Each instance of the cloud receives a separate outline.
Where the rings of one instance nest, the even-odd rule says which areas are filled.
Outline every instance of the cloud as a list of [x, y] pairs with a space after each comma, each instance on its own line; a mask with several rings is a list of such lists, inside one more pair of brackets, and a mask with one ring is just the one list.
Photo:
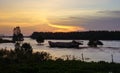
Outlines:
[[12, 10], [10, 9], [15, 10], [22, 10], [20, 9], [25, 10], [31, 9], [29, 10], [38, 9], [42, 10], [46, 9], [44, 10], [50, 10], [48, 9], [53, 10], [55, 9], [56, 10], [74, 9], [94, 9], [107, 8], [107, 9], [112, 5], [110, 0], [0, 0], [0, 8], [4, 10], [5, 9]]
[[42, 21], [40, 20], [30, 18], [22, 17], [24, 18], [18, 17], [9, 17], [5, 18], [1, 17], [0, 20], [0, 25], [5, 25], [10, 26], [8, 25], [13, 26], [20, 26], [25, 27], [29, 26], [36, 25], [39, 23], [40, 24], [42, 25], [43, 24], [38, 22]]
[[62, 18], [50, 19], [51, 23], [65, 26], [73, 26], [84, 27], [86, 31], [87, 30], [120, 30], [120, 16], [119, 15], [120, 11], [96, 11], [96, 12], [90, 15], [86, 15], [80, 16], [82, 15], [75, 16], [77, 15], [73, 16], [69, 16], [64, 18], [65, 17]]
[[119, 16], [120, 18], [119, 14], [120, 16], [120, 10], [113, 11], [107, 10], [103, 10], [105, 11], [98, 11], [97, 13], [105, 15], [113, 16], [117, 16], [118, 17]]
[[97, 17], [99, 18], [88, 20], [85, 24], [84, 22], [83, 26], [90, 30], [120, 30], [119, 27], [120, 29], [120, 18], [108, 17]]
[[20, 23], [31, 22], [29, 19], [23, 18], [0, 18], [0, 22], [7, 22], [12, 23], [10, 22]]
[[77, 26], [73, 26], [61, 25], [51, 24], [47, 24], [51, 27], [53, 27], [57, 29], [57, 31], [55, 29], [56, 33], [59, 29], [60, 30], [63, 32], [78, 31], [84, 31], [86, 29], [80, 26], [79, 27]]
[[106, 10], [102, 11], [98, 11], [98, 13], [109, 13], [112, 14], [110, 13], [115, 14], [120, 14], [120, 11], [115, 11]]

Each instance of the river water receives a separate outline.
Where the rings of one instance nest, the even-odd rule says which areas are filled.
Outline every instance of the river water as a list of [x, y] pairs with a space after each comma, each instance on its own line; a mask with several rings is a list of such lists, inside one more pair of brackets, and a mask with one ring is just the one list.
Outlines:
[[[50, 53], [52, 56], [57, 57], [65, 58], [66, 56], [66, 55], [73, 58], [73, 56], [77, 59], [82, 59], [82, 56], [81, 56], [83, 53], [84, 60], [88, 62], [92, 61], [99, 62], [97, 61], [102, 61], [111, 62], [112, 60], [111, 55], [113, 55], [113, 58], [114, 62], [119, 63], [120, 63], [120, 41], [102, 41], [104, 45], [101, 47], [96, 48], [92, 48], [87, 46], [88, 41], [84, 40], [82, 40], [84, 45], [80, 45], [80, 48], [79, 49], [71, 48], [50, 48], [48, 42], [49, 41], [55, 41], [55, 42], [57, 41], [68, 42], [73, 40], [44, 40], [46, 41], [42, 44], [44, 45], [39, 45], [36, 41], [29, 38], [25, 38], [24, 42], [30, 43], [32, 46], [34, 52], [38, 51], [39, 52], [43, 51], [46, 52]], [[6, 49], [11, 50], [9, 49], [14, 49], [14, 44], [12, 43], [2, 43], [4, 44], [0, 44], [0, 49]], [[11, 39], [9, 38], [4, 38], [7, 39]]]

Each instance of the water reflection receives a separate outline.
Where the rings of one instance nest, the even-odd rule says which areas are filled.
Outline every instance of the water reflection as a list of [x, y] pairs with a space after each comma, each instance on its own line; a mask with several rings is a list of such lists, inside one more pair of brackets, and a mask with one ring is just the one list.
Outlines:
[[[119, 62], [120, 64], [120, 57], [119, 59], [120, 55], [120, 44], [119, 46], [120, 42], [118, 41], [101, 41], [104, 43], [103, 47], [99, 48], [91, 48], [87, 46], [88, 41], [84, 41], [84, 45], [80, 46], [82, 48], [77, 49], [71, 48], [72, 49], [64, 48], [50, 48], [48, 42], [49, 40], [46, 40], [43, 45], [41, 45], [37, 44], [37, 43], [36, 41], [29, 38], [25, 38], [25, 41], [23, 42], [27, 42], [31, 44], [33, 48], [34, 53], [35, 52], [37, 51], [41, 52], [42, 51], [49, 52], [52, 56], [57, 57], [63, 57], [67, 55], [73, 57], [73, 56], [78, 59], [82, 59], [81, 53], [82, 54], [83, 54], [85, 61], [102, 61], [100, 60], [104, 61], [111, 62], [111, 54], [113, 54], [113, 58], [115, 62]], [[14, 44], [10, 43], [6, 43], [4, 44], [0, 44], [0, 48], [5, 48], [3, 49], [7, 48], [8, 50], [13, 49], [14, 49]], [[57, 41], [55, 42], [60, 41], [68, 42], [72, 40], [50, 40], [52, 41]], [[6, 39], [8, 39], [7, 37]]]

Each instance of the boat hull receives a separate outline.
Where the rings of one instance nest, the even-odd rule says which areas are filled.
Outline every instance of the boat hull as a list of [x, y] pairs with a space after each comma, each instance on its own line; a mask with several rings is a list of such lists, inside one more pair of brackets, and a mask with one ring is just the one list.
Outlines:
[[56, 42], [48, 41], [48, 42], [50, 46], [50, 47], [54, 47], [65, 48], [79, 48], [80, 43], [75, 42], [77, 43], [71, 42]]

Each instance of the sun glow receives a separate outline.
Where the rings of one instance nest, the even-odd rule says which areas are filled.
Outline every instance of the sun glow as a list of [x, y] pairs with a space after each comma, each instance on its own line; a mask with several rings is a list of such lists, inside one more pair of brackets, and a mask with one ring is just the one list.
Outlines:
[[71, 26], [63, 25], [54, 24], [50, 23], [46, 18], [44, 21], [46, 24], [47, 22], [48, 27], [55, 28], [55, 29], [51, 31], [53, 32], [66, 32], [79, 31], [84, 31], [85, 29], [85, 28], [78, 26], [80, 27], [75, 26]]
[[[20, 12], [14, 12], [14, 15], [12, 12], [6, 13], [0, 13], [1, 16], [4, 15], [2, 16], [4, 17], [0, 17], [1, 21], [0, 22], [1, 25], [5, 25], [9, 26], [8, 25], [13, 27], [17, 26], [24, 27], [29, 27], [33, 26], [35, 29], [32, 31], [36, 30], [37, 31], [42, 31], [47, 32], [45, 31], [54, 32], [64, 32], [79, 31], [83, 31], [86, 29], [80, 26], [69, 25], [65, 25], [65, 22], [64, 24], [61, 22], [57, 21], [57, 18], [59, 18], [59, 15], [57, 15], [47, 10], [42, 10], [44, 11], [38, 11], [36, 12], [32, 11], [34, 12], [27, 11], [29, 12], [24, 11]], [[53, 21], [57, 22], [60, 24], [52, 23], [52, 20], [49, 19], [52, 19], [53, 17]], [[67, 17], [67, 15], [63, 15], [61, 13], [60, 17], [64, 17], [65, 16]], [[54, 19], [55, 17], [55, 21]], [[62, 20], [64, 20], [63, 18]]]

